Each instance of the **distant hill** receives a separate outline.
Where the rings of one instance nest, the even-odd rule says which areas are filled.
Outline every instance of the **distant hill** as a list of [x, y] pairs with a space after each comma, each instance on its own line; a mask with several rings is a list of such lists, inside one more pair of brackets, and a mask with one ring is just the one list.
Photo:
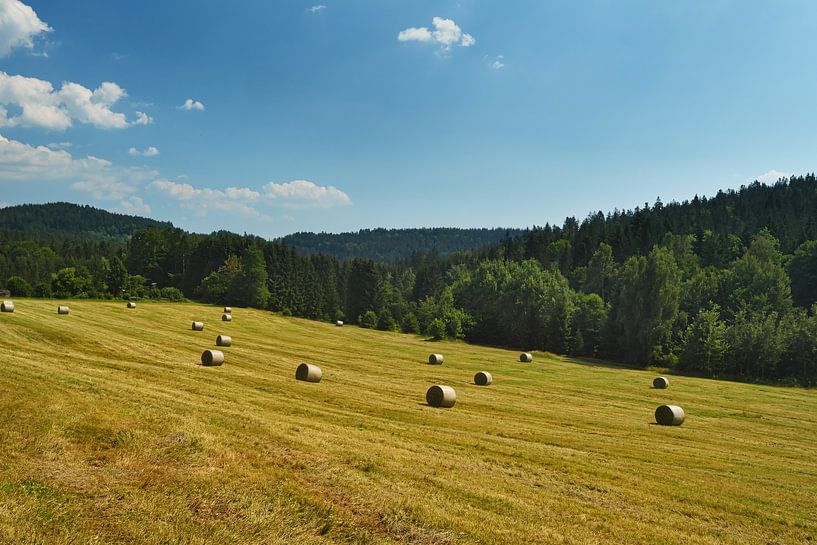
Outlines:
[[426, 251], [434, 249], [442, 255], [471, 250], [498, 243], [508, 236], [514, 237], [523, 233], [522, 229], [488, 228], [461, 229], [457, 228], [430, 228], [388, 229], [378, 228], [338, 234], [300, 232], [283, 237], [281, 241], [307, 254], [328, 254], [341, 259], [348, 259], [358, 257], [381, 261], [392, 261], [409, 256], [416, 251]]
[[166, 228], [173, 227], [171, 223], [145, 218], [110, 212], [89, 206], [62, 202], [42, 204], [24, 204], [0, 209], [0, 231], [34, 235], [39, 236], [56, 235], [60, 238], [75, 236], [96, 240], [110, 239], [123, 241], [141, 229], [152, 227]]

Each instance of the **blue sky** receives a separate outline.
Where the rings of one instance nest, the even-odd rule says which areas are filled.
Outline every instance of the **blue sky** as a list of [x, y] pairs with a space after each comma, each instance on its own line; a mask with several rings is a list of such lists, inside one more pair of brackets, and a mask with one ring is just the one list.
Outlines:
[[655, 201], [680, 200], [761, 179], [769, 182], [781, 175], [814, 171], [817, 37], [811, 28], [817, 5], [809, 1], [494, 1], [297, 1], [245, 0], [241, 2], [0, 0], [0, 204], [65, 200], [169, 220], [182, 227], [205, 232], [221, 228], [273, 237], [296, 231], [344, 231], [375, 227], [456, 226], [532, 226]]

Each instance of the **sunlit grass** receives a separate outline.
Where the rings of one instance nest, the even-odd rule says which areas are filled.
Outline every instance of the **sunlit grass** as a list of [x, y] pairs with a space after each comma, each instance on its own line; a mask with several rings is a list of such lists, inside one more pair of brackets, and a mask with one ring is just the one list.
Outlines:
[[[234, 307], [232, 324], [220, 322], [221, 308], [193, 304], [138, 304], [70, 301], [71, 315], [57, 316], [57, 301], [16, 300], [16, 312], [0, 315], [0, 543], [80, 543], [451, 543], [634, 543], [806, 543], [817, 535], [817, 392], [671, 376], [669, 390], [652, 390], [652, 373], [534, 354], [533, 364], [518, 363], [518, 352], [453, 343], [430, 343], [416, 337], [300, 320]], [[426, 407], [425, 390], [435, 383], [453, 385], [459, 398], [452, 410]], [[683, 428], [654, 426], [653, 409], [664, 402], [681, 405], [688, 415]], [[197, 366], [202, 350], [214, 347], [218, 333], [233, 337], [222, 368]], [[321, 366], [324, 378], [318, 385], [294, 381], [295, 367], [304, 361]], [[495, 382], [486, 388], [471, 383], [478, 370], [491, 371]], [[443, 366], [425, 364], [431, 351], [446, 354]], [[193, 319], [206, 321], [203, 333], [190, 330]]]

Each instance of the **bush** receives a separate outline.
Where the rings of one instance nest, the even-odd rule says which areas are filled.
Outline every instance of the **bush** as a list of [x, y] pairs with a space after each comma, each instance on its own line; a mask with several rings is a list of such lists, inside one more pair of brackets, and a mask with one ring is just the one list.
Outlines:
[[379, 317], [377, 324], [377, 329], [384, 331], [395, 331], [397, 328], [397, 324], [390, 312], [387, 310], [383, 311]]
[[31, 297], [33, 294], [33, 288], [25, 279], [19, 276], [13, 276], [8, 278], [7, 285], [8, 290], [11, 292], [11, 296], [18, 297]]
[[175, 302], [180, 302], [185, 300], [185, 296], [181, 290], [175, 287], [165, 287], [160, 290], [161, 298], [169, 300]]
[[410, 312], [404, 316], [401, 326], [402, 332], [412, 334], [418, 334], [420, 331], [420, 327], [419, 322], [417, 317], [414, 313]]
[[427, 334], [434, 340], [443, 340], [446, 335], [446, 325], [444, 321], [439, 318], [434, 318], [429, 324], [427, 330]]
[[34, 288], [34, 296], [41, 298], [52, 298], [52, 289], [50, 284], [45, 282], [39, 282]]
[[292, 311], [287, 307], [285, 307], [282, 311], [282, 315], [288, 317], [292, 316]]
[[378, 316], [373, 310], [369, 310], [364, 313], [358, 320], [360, 327], [364, 328], [373, 329], [377, 326], [378, 320]]

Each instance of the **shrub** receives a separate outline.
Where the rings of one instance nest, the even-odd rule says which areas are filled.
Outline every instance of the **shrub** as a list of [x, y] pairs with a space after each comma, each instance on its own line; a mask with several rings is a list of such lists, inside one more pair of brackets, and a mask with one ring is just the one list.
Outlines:
[[420, 332], [420, 327], [419, 322], [417, 317], [414, 313], [410, 312], [404, 316], [401, 326], [401, 329], [404, 333], [417, 334]]
[[285, 307], [282, 311], [282, 315], [285, 316], [289, 317], [292, 316], [292, 311], [287, 307]]
[[377, 326], [378, 321], [378, 317], [376, 313], [372, 310], [367, 310], [359, 319], [359, 323], [360, 327], [364, 328], [373, 329]]
[[377, 329], [384, 331], [395, 331], [397, 328], [397, 324], [390, 312], [386, 310], [381, 313], [377, 322]]
[[427, 334], [434, 340], [443, 340], [446, 335], [446, 325], [444, 321], [439, 318], [434, 318], [429, 324], [427, 330]]
[[10, 291], [12, 296], [17, 297], [31, 297], [33, 294], [33, 288], [25, 279], [19, 276], [13, 276], [8, 278], [7, 285], [8, 290]]
[[165, 299], [175, 302], [180, 302], [185, 300], [185, 296], [181, 290], [175, 287], [165, 287], [160, 290], [162, 300]]
[[46, 282], [39, 282], [34, 288], [34, 296], [41, 298], [52, 298], [52, 289], [50, 284]]

